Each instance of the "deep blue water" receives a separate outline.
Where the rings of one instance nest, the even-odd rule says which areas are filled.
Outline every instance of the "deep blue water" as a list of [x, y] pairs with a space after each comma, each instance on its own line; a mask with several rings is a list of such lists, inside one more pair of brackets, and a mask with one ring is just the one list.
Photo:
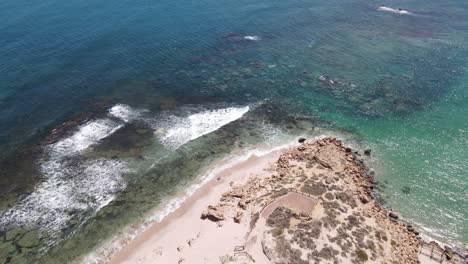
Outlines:
[[[372, 147], [376, 156], [372, 163], [382, 184], [380, 192], [386, 206], [390, 206], [429, 235], [445, 242], [461, 245], [467, 244], [467, 209], [468, 81], [468, 3], [460, 0], [436, 1], [390, 1], [384, 5], [411, 11], [408, 15], [377, 10], [380, 3], [355, 0], [313, 1], [309, 0], [171, 1], [12, 1], [6, 0], [0, 3], [0, 164], [0, 219], [3, 224], [0, 263], [18, 263], [36, 261], [60, 263], [64, 259], [84, 254], [123, 227], [142, 216], [194, 181], [203, 166], [238, 149], [290, 139], [302, 134], [315, 135], [310, 127], [320, 127], [324, 133], [338, 134], [363, 147]], [[94, 180], [109, 188], [93, 189], [96, 195], [87, 194], [86, 190]], [[124, 107], [126, 118], [110, 112], [116, 105]], [[188, 124], [188, 115], [199, 121]]]

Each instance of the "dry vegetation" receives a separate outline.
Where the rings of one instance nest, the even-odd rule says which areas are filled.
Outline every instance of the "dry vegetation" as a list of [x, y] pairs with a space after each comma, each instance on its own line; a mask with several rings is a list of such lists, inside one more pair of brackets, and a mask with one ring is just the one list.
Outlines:
[[[283, 154], [272, 168], [272, 173], [266, 177], [253, 177], [247, 183], [234, 187], [231, 191], [224, 194], [219, 203], [205, 211], [203, 217], [222, 220], [231, 216], [248, 215], [250, 219], [250, 232], [245, 236], [248, 242], [250, 233], [260, 233], [262, 238], [261, 242], [264, 253], [272, 263], [417, 263], [419, 242], [415, 234], [407, 230], [405, 225], [390, 219], [387, 214], [372, 198], [373, 179], [361, 161], [350, 149], [343, 147], [341, 142], [332, 137], [311, 142], [305, 142], [300, 146]], [[263, 210], [282, 197], [291, 192], [299, 193], [306, 199], [317, 201], [313, 210], [306, 211], [296, 210], [287, 206], [278, 206], [268, 215], [262, 215]]]

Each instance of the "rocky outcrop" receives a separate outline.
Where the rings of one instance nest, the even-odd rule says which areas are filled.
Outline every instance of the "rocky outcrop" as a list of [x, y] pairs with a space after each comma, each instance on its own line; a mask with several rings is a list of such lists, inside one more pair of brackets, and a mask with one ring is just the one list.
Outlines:
[[[238, 224], [246, 216], [250, 218], [250, 231], [246, 236], [253, 232], [261, 233], [260, 243], [264, 254], [271, 263], [340, 263], [344, 262], [361, 263], [417, 263], [421, 243], [414, 228], [399, 221], [397, 215], [382, 208], [373, 198], [374, 181], [373, 174], [366, 167], [356, 152], [344, 146], [341, 141], [334, 138], [326, 138], [318, 140], [301, 140], [301, 144], [283, 153], [271, 169], [268, 176], [254, 177], [224, 193], [217, 205], [208, 207], [201, 217], [219, 221], [231, 219]], [[301, 195], [306, 198], [296, 202], [314, 203], [302, 207], [310, 211], [297, 211], [292, 207], [280, 206], [268, 213], [269, 209], [280, 201], [279, 197], [298, 199]], [[365, 155], [371, 155], [368, 150]], [[453, 254], [447, 250], [447, 255]]]
[[225, 219], [224, 214], [222, 207], [218, 206], [210, 206], [202, 213], [201, 218], [204, 219], [208, 219], [215, 222], [220, 221]]

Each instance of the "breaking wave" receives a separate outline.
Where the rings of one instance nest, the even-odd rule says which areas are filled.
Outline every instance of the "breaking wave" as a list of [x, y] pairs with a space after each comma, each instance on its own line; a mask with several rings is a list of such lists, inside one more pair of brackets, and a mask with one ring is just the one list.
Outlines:
[[[70, 134], [54, 143], [44, 146], [44, 152], [37, 162], [43, 181], [37, 184], [33, 192], [21, 198], [12, 208], [0, 213], [0, 230], [8, 230], [12, 228], [27, 226], [37, 227], [48, 234], [51, 238], [46, 244], [51, 245], [55, 244], [68, 235], [64, 232], [74, 231], [67, 228], [74, 224], [82, 224], [111, 202], [128, 185], [123, 175], [132, 172], [127, 161], [116, 159], [93, 158], [85, 154], [90, 147], [99, 143], [129, 123], [138, 120], [151, 125], [156, 124], [158, 129], [156, 133], [157, 137], [167, 149], [174, 150], [186, 143], [216, 130], [223, 126], [240, 118], [249, 111], [249, 106], [241, 107], [232, 107], [210, 110], [189, 110], [190, 114], [179, 116], [166, 113], [162, 115], [150, 116], [146, 115], [147, 111], [134, 109], [126, 105], [118, 104], [108, 109], [107, 116], [88, 121], [78, 127]], [[167, 207], [159, 217], [163, 216], [179, 207], [181, 200], [175, 200], [167, 204]], [[194, 187], [188, 192], [192, 192], [199, 187]]]
[[170, 149], [174, 150], [190, 141], [212, 132], [240, 118], [249, 111], [249, 106], [243, 107], [232, 107], [220, 109], [203, 111], [198, 113], [192, 114], [186, 117], [170, 116], [160, 123], [158, 125], [156, 133], [163, 145]]
[[36, 187], [35, 191], [21, 201], [14, 207], [3, 214], [0, 218], [0, 225], [4, 228], [9, 228], [17, 226], [23, 226], [36, 225], [44, 230], [54, 232], [66, 227], [68, 222], [73, 219], [81, 219], [86, 215], [94, 213], [109, 203], [117, 192], [125, 188], [126, 184], [121, 175], [127, 171], [125, 162], [110, 160], [98, 160], [82, 162], [78, 164], [70, 164], [75, 161], [69, 160], [49, 160], [41, 165], [41, 171], [47, 179]]
[[109, 109], [109, 112], [108, 110], [109, 115], [117, 118], [120, 119], [126, 123], [130, 122], [139, 118], [143, 115], [141, 114], [148, 111], [144, 110], [137, 110], [127, 105], [121, 104], [117, 104]]
[[116, 159], [90, 158], [83, 155], [91, 146], [98, 144], [101, 140], [110, 136], [128, 123], [136, 120], [147, 121], [156, 121], [159, 129], [156, 133], [163, 144], [166, 148], [173, 150], [192, 140], [212, 132], [229, 123], [240, 118], [249, 111], [249, 107], [232, 107], [198, 112], [182, 117], [164, 113], [165, 117], [153, 118], [142, 115], [148, 111], [134, 109], [127, 105], [118, 104], [108, 109], [106, 117], [91, 120], [81, 125], [70, 135], [56, 142], [44, 147], [44, 154], [38, 161], [38, 167], [44, 180], [38, 184], [33, 192], [21, 199], [15, 206], [0, 214], [0, 225], [3, 230], [19, 226], [36, 226], [54, 235], [69, 225], [70, 221], [82, 223], [114, 199], [115, 195], [124, 189], [127, 184], [122, 175], [131, 172], [126, 161]]
[[262, 39], [258, 36], [254, 35], [255, 36], [244, 36], [244, 39], [254, 41], [258, 41]]
[[59, 158], [65, 156], [73, 155], [78, 153], [86, 149], [90, 146], [97, 143], [100, 140], [109, 136], [123, 126], [123, 123], [111, 120], [112, 119], [99, 119], [90, 121], [79, 127], [75, 133], [69, 137], [59, 141], [49, 146], [50, 152], [55, 158]]
[[139, 118], [144, 111], [134, 109], [127, 105], [118, 104], [108, 109], [108, 114], [109, 118], [103, 118], [89, 121], [79, 127], [72, 135], [53, 144], [48, 147], [50, 154], [53, 154], [55, 158], [77, 154], [86, 149], [90, 146], [111, 135], [116, 131], [124, 126], [125, 124], [130, 122]]
[[87, 159], [81, 155], [86, 149], [112, 134], [134, 118], [140, 113], [125, 105], [116, 105], [108, 110], [109, 118], [102, 118], [89, 121], [80, 126], [71, 135], [44, 147], [44, 153], [42, 158], [38, 160], [40, 171], [44, 180], [36, 186], [33, 192], [19, 201], [15, 206], [0, 215], [0, 225], [3, 230], [18, 226], [38, 226], [41, 230], [50, 231], [52, 235], [66, 227], [71, 220], [84, 221], [105, 206], [114, 199], [115, 195], [126, 187], [126, 183], [122, 176], [129, 171], [127, 163], [116, 159]]
[[389, 7], [383, 6], [381, 6], [376, 9], [379, 11], [381, 11], [394, 13], [404, 15], [411, 15], [412, 13], [406, 10], [402, 9], [396, 9]]

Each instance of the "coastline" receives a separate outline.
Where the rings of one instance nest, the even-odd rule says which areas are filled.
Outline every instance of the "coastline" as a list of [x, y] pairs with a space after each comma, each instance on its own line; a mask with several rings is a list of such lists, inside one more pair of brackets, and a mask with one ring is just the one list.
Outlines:
[[[281, 152], [279, 149], [262, 156], [252, 156], [245, 161], [223, 170], [216, 174], [216, 177], [212, 179], [201, 187], [192, 195], [186, 200], [173, 212], [168, 215], [160, 222], [155, 223], [139, 235], [120, 251], [112, 257], [110, 263], [135, 263], [145, 261], [140, 255], [141, 250], [150, 253], [154, 242], [162, 241], [169, 242], [164, 239], [172, 238], [167, 248], [176, 248], [180, 246], [185, 246], [193, 230], [189, 229], [178, 229], [177, 227], [181, 221], [184, 227], [190, 227], [190, 221], [196, 221], [200, 219], [199, 211], [204, 209], [208, 204], [216, 202], [220, 195], [230, 189], [232, 181], [244, 181], [256, 174], [261, 173], [263, 169], [278, 158]], [[202, 222], [207, 225], [200, 227], [200, 231], [207, 232], [215, 230], [219, 226], [211, 222]], [[164, 259], [160, 263], [166, 263]], [[235, 231], [235, 227], [232, 231]]]
[[[133, 247], [133, 244], [141, 241], [140, 237], [160, 226], [166, 226], [171, 219], [175, 219], [181, 216], [195, 204], [207, 195], [211, 197], [214, 190], [217, 194], [220, 187], [224, 189], [230, 188], [226, 182], [228, 179], [235, 178], [228, 174], [233, 170], [240, 167], [244, 167], [246, 171], [250, 170], [253, 166], [246, 166], [253, 161], [257, 161], [264, 165], [270, 162], [274, 162], [281, 152], [298, 143], [289, 141], [283, 144], [273, 147], [258, 147], [250, 149], [242, 150], [238, 153], [226, 157], [207, 167], [201, 175], [200, 179], [185, 189], [180, 191], [178, 195], [169, 199], [166, 204], [162, 205], [146, 215], [143, 219], [129, 226], [111, 238], [92, 252], [77, 259], [75, 263], [108, 263], [116, 256], [120, 256], [122, 252], [126, 251], [127, 247]], [[262, 170], [263, 166], [259, 166], [258, 171]], [[236, 178], [242, 178], [239, 174]], [[218, 180], [220, 177], [225, 179]], [[219, 176], [224, 174], [224, 177]]]
[[[261, 235], [258, 230], [251, 230], [252, 218], [244, 211], [243, 216], [248, 220], [238, 219], [239, 210], [230, 211], [229, 201], [225, 199], [226, 193], [230, 193], [240, 186], [248, 186], [253, 181], [271, 176], [281, 159], [304, 146], [292, 147], [287, 151], [276, 150], [264, 156], [251, 156], [246, 160], [218, 171], [214, 176], [190, 196], [176, 209], [159, 222], [155, 222], [120, 249], [108, 256], [105, 262], [112, 263], [155, 263], [186, 263], [191, 263], [195, 260], [204, 263], [218, 263], [223, 256], [227, 264], [231, 258], [239, 258], [239, 253], [245, 253], [260, 263], [271, 263], [271, 256], [265, 259], [265, 247], [262, 249], [255, 240]], [[377, 227], [376, 223], [381, 225], [388, 226], [397, 236], [384, 251], [393, 252], [393, 241], [405, 237], [396, 245], [407, 243], [407, 247], [402, 247], [395, 251], [402, 255], [401, 249], [407, 258], [403, 263], [435, 263], [434, 258], [442, 259], [450, 254], [450, 258], [461, 259], [461, 255], [457, 255], [453, 250], [442, 247], [433, 242], [429, 243], [423, 240], [411, 225], [407, 225], [398, 221], [398, 216], [392, 212], [388, 212], [375, 202], [372, 197], [373, 187], [373, 177], [367, 174], [367, 170], [362, 161], [354, 155], [351, 149], [343, 147], [340, 141], [333, 138], [313, 140], [306, 144], [313, 144], [317, 142], [330, 141], [334, 144], [338, 144], [345, 152], [353, 156], [352, 161], [356, 167], [355, 175], [350, 177], [359, 179], [359, 188], [355, 190], [359, 193], [357, 198], [363, 204], [365, 219], [372, 213], [375, 221], [370, 227]], [[240, 249], [238, 245], [246, 245], [250, 243], [250, 248], [236, 253], [235, 248]], [[251, 237], [253, 231], [255, 237], [247, 242], [238, 234], [246, 234]], [[220, 215], [218, 219], [201, 219], [201, 215], [206, 214], [208, 210], [208, 218]], [[297, 204], [301, 197], [288, 197]], [[259, 221], [262, 228], [266, 228], [265, 221]], [[262, 204], [260, 208], [266, 209], [266, 205]], [[433, 259], [428, 258], [428, 254], [432, 254]], [[311, 209], [306, 204], [304, 208]], [[223, 209], [219, 215], [219, 208]], [[392, 252], [391, 256], [396, 257]], [[227, 212], [223, 211], [228, 208]]]

